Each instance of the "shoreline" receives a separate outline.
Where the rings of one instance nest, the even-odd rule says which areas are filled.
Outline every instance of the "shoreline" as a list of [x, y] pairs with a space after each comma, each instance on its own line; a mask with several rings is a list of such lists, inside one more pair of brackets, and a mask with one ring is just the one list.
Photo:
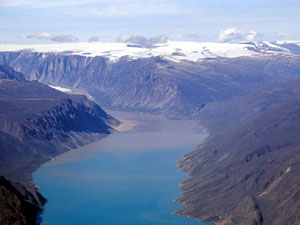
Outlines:
[[138, 127], [140, 124], [140, 122], [136, 120], [132, 120], [124, 119], [119, 118], [118, 120], [121, 122], [120, 125], [114, 128], [116, 130], [119, 132], [136, 132], [138, 131]]
[[37, 207], [39, 208], [36, 212], [36, 222], [38, 225], [42, 223], [42, 216], [44, 213], [45, 208], [44, 207], [47, 203], [48, 201], [47, 196], [45, 196], [38, 191], [44, 187], [38, 185], [34, 183], [34, 174], [45, 164], [51, 161], [55, 161], [57, 156], [58, 157], [69, 152], [74, 151], [80, 148], [98, 141], [108, 136], [113, 133], [111, 133], [107, 135], [99, 135], [99, 139], [98, 140], [94, 140], [87, 144], [85, 144], [81, 146], [77, 146], [77, 147], [73, 149], [69, 149], [53, 157], [48, 157], [48, 159], [43, 161], [43, 162], [38, 165], [34, 166], [35, 167], [36, 167], [32, 173], [31, 173], [29, 181], [21, 184], [34, 196], [38, 203], [37, 202]]
[[[49, 157], [49, 159], [40, 165], [32, 174], [32, 183], [38, 192], [42, 187], [34, 184], [34, 174], [46, 163], [50, 161], [55, 161], [57, 157], [61, 157], [63, 155], [87, 146], [100, 141], [105, 137], [107, 137], [114, 133], [123, 132], [140, 132], [152, 130], [153, 132], [157, 132], [157, 129], [153, 128], [153, 124], [152, 122], [139, 117], [137, 120], [129, 118], [126, 116], [118, 117], [121, 115], [115, 116], [119, 113], [133, 116], [133, 117], [137, 114], [135, 113], [119, 111], [114, 111], [112, 114], [110, 110], [108, 113], [121, 122], [117, 127], [114, 127], [112, 133], [90, 143], [77, 148], [68, 150], [54, 157]], [[176, 121], [180, 124], [175, 128], [182, 132], [187, 132], [187, 126], [181, 128], [180, 123], [190, 122], [192, 121], [193, 126], [189, 127], [188, 131], [195, 130], [202, 131], [208, 134], [203, 141], [205, 141], [209, 135], [209, 134], [200, 123], [196, 120], [176, 120], [168, 119], [160, 115], [146, 114], [158, 120], [154, 124], [158, 124], [160, 120], [171, 121]], [[40, 211], [37, 218], [39, 220], [43, 218], [40, 218], [44, 211], [44, 207], [47, 201], [47, 196], [43, 196], [46, 200], [45, 204], [43, 204], [43, 208]], [[191, 149], [191, 150], [183, 154], [177, 161], [181, 159], [184, 155], [194, 150], [195, 149]], [[144, 113], [136, 113], [143, 118]], [[187, 174], [180, 169], [177, 164], [177, 169], [181, 172]], [[172, 131], [168, 127], [165, 132]], [[177, 198], [172, 201], [177, 202]], [[176, 210], [171, 214], [176, 214]], [[179, 186], [182, 181], [177, 185]], [[200, 139], [199, 142], [200, 144]]]
[[[185, 205], [182, 201], [181, 203], [180, 200], [183, 196], [183, 193], [182, 186], [185, 181], [191, 177], [191, 175], [189, 175], [187, 171], [184, 171], [182, 167], [178, 164], [179, 161], [183, 159], [184, 156], [190, 153], [195, 150], [198, 146], [203, 144], [211, 135], [205, 127], [206, 126], [200, 125], [201, 129], [203, 129], [203, 133], [204, 131], [207, 135], [201, 143], [194, 147], [191, 151], [184, 154], [177, 160], [177, 165], [176, 165], [178, 169], [179, 170], [186, 175], [186, 178], [183, 180], [178, 184], [178, 188], [181, 190], [181, 194], [179, 198], [174, 200], [174, 202], [176, 202], [182, 205], [182, 207], [185, 207]], [[205, 222], [198, 219], [198, 218], [187, 215], [185, 215], [178, 213], [178, 210], [175, 211], [171, 213], [178, 216], [182, 216], [193, 219], [197, 219], [200, 223], [204, 223]], [[217, 225], [212, 222], [208, 222], [211, 223], [213, 225]]]
[[[99, 139], [91, 141], [91, 142], [82, 146], [79, 146], [73, 149], [70, 149], [63, 152], [55, 156], [48, 157], [48, 159], [42, 160], [42, 162], [38, 164], [32, 165], [32, 167], [33, 171], [29, 174], [28, 175], [27, 182], [22, 182], [24, 186], [29, 191], [37, 198], [39, 210], [37, 212], [37, 222], [41, 222], [42, 220], [41, 215], [42, 215], [44, 211], [44, 207], [47, 202], [48, 201], [47, 196], [43, 196], [39, 191], [42, 187], [34, 183], [34, 175], [42, 166], [50, 161], [55, 161], [57, 157], [62, 156], [62, 155], [70, 152], [75, 151], [81, 148], [99, 141], [104, 138], [114, 133], [115, 132], [136, 132], [137, 126], [141, 123], [138, 123], [138, 121], [123, 119], [117, 118], [115, 118], [121, 122], [117, 127], [113, 127], [111, 133], [107, 135], [101, 135], [100, 134]], [[40, 196], [41, 194], [42, 200], [38, 199], [39, 194]], [[23, 176], [26, 177], [27, 175]]]

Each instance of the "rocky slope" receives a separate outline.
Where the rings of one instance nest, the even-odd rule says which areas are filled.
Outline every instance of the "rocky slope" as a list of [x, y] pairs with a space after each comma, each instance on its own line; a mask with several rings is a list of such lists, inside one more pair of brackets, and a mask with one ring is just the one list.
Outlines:
[[34, 80], [51, 85], [86, 91], [105, 107], [113, 109], [132, 111], [144, 111], [158, 113], [178, 117], [197, 117], [200, 111], [207, 103], [219, 100], [223, 100], [246, 94], [269, 83], [294, 77], [300, 75], [299, 56], [290, 54], [253, 57], [225, 58], [207, 58], [200, 61], [186, 61], [174, 62], [159, 56], [153, 57], [133, 59], [126, 56], [122, 57], [116, 61], [111, 61], [107, 58], [102, 56], [88, 57], [84, 56], [52, 53], [42, 53], [26, 51], [18, 52], [0, 52], [0, 63], [4, 63], [25, 74], [27, 79]]
[[246, 119], [253, 118], [271, 106], [277, 104], [281, 104], [292, 100], [296, 100], [300, 98], [300, 93], [299, 78], [293, 78], [265, 86], [265, 87], [256, 90], [253, 93], [236, 98], [229, 99], [224, 101], [214, 102], [206, 105], [206, 107], [200, 112], [199, 117], [203, 124], [212, 132], [216, 132], [221, 129], [230, 127], [235, 126], [241, 122]]
[[0, 65], [0, 79], [3, 79], [16, 80], [24, 82], [26, 81], [24, 75], [21, 73], [17, 72], [10, 67], [2, 65], [1, 63]]
[[16, 183], [12, 183], [5, 179], [4, 177], [0, 176], [0, 223], [3, 225], [23, 225], [28, 224], [32, 225], [37, 224], [36, 217], [37, 212], [41, 209], [40, 206], [45, 203], [45, 199], [41, 196], [36, 197], [29, 191], [21, 185]]
[[[108, 134], [112, 131], [112, 127], [118, 124], [118, 121], [113, 118], [106, 113], [95, 103], [88, 100], [85, 96], [77, 95], [68, 95], [51, 88], [36, 81], [29, 82], [24, 80], [22, 75], [5, 66], [1, 65], [0, 70], [1, 79], [0, 80], [0, 175], [4, 176], [12, 181], [22, 183], [19, 185], [13, 185], [2, 177], [0, 186], [1, 190], [1, 209], [0, 214], [1, 224], [32, 224], [32, 219], [42, 207], [44, 201], [38, 193], [36, 188], [32, 185], [32, 174], [41, 164], [63, 152], [94, 141]], [[31, 204], [35, 205], [35, 210], [31, 210]], [[12, 214], [15, 214], [16, 223], [13, 220]], [[15, 209], [11, 209], [11, 205], [16, 205]]]
[[[184, 204], [183, 208], [176, 213], [198, 218], [203, 221], [212, 221], [218, 224], [263, 225], [300, 224], [299, 204], [300, 182], [299, 151], [300, 135], [300, 78], [270, 86], [253, 94], [229, 101], [227, 107], [223, 107], [226, 102], [216, 104], [213, 111], [220, 109], [218, 113], [212, 114], [205, 119], [213, 131], [211, 136], [201, 145], [196, 148], [193, 152], [186, 155], [179, 161], [179, 167], [192, 176], [180, 184], [184, 194], [178, 201]], [[213, 120], [219, 115], [223, 116], [218, 123]], [[220, 121], [222, 121], [229, 126], [222, 125]], [[229, 116], [229, 110], [233, 115]]]

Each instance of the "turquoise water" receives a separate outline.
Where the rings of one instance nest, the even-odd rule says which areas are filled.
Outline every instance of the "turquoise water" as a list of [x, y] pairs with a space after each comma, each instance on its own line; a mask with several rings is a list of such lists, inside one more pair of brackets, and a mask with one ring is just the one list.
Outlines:
[[173, 201], [181, 196], [178, 184], [187, 177], [176, 166], [177, 160], [185, 153], [189, 152], [204, 139], [205, 133], [190, 131], [178, 131], [151, 131], [114, 133], [100, 141], [60, 156], [55, 160], [49, 162], [42, 166], [34, 175], [34, 183], [41, 187], [40, 192], [48, 199], [42, 219], [42, 225], [171, 225], [203, 225], [209, 223], [199, 223], [197, 220], [171, 214], [182, 206]]

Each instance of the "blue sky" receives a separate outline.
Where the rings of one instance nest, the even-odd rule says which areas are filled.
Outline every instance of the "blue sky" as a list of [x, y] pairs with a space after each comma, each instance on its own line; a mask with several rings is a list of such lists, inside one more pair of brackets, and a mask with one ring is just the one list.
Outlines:
[[[79, 41], [87, 41], [91, 36], [100, 41], [115, 41], [118, 36], [124, 33], [128, 33], [138, 36], [152, 37], [160, 35], [167, 35], [170, 40], [217, 41], [273, 40], [300, 39], [300, 0], [294, 0], [226, 0], [149, 0], [89, 0], [83, 1], [75, 0], [0, 0], [0, 43], [45, 43], [58, 42], [62, 40]], [[42, 33], [47, 33], [47, 38], [38, 35]], [[249, 36], [249, 32], [254, 35]]]

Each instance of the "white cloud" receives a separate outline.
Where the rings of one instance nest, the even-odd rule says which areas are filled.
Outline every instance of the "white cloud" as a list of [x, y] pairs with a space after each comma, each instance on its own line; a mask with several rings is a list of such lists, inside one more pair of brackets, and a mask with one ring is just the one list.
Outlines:
[[74, 42], [78, 41], [78, 38], [72, 35], [55, 35], [49, 40], [56, 42]]
[[247, 41], [251, 41], [249, 42], [255, 41], [256, 38], [260, 36], [260, 34], [256, 31], [252, 30], [254, 31], [250, 31], [248, 32], [244, 35], [244, 39]]
[[78, 38], [72, 35], [56, 35], [49, 33], [44, 32], [39, 34], [28, 35], [27, 38], [31, 38], [43, 40], [49, 40], [51, 41], [64, 43], [67, 42], [74, 42], [78, 41]]
[[165, 35], [161, 35], [156, 37], [150, 38], [150, 40], [153, 44], [166, 43], [168, 42], [168, 37]]
[[49, 33], [44, 32], [39, 34], [28, 35], [27, 38], [43, 39], [49, 40], [53, 35]]
[[179, 39], [189, 39], [187, 40], [191, 39], [194, 40], [198, 40], [204, 37], [202, 35], [194, 34], [178, 34], [175, 36]]
[[261, 36], [258, 32], [253, 30], [251, 31], [246, 32], [239, 30], [236, 28], [227, 28], [229, 29], [221, 30], [218, 40], [220, 42], [229, 42], [234, 40], [247, 41], [252, 41], [256, 40], [259, 36]]
[[88, 40], [89, 43], [98, 42], [100, 40], [100, 36], [93, 36], [94, 37], [90, 37]]
[[89, 43], [98, 42], [102, 39], [110, 37], [106, 35], [100, 35], [102, 36], [97, 35], [99, 36], [93, 36], [88, 39], [88, 41]]
[[146, 37], [140, 36], [135, 36], [128, 33], [123, 33], [125, 34], [121, 34], [117, 39], [117, 42], [129, 43], [136, 44], [142, 47], [148, 48], [152, 48], [153, 47], [157, 44], [161, 43], [165, 43], [168, 41], [168, 37], [166, 35], [162, 35], [155, 37], [147, 39]]

